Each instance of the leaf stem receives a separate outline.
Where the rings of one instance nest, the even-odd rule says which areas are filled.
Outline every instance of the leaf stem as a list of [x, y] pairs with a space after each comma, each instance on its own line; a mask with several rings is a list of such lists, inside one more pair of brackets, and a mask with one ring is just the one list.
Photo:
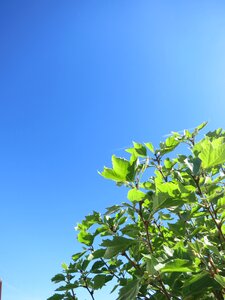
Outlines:
[[153, 253], [153, 249], [150, 238], [149, 233], [148, 227], [149, 223], [149, 221], [145, 220], [143, 216], [142, 203], [143, 202], [139, 202], [139, 215], [142, 221], [145, 228], [147, 238], [147, 242], [150, 252]]
[[[66, 283], [69, 284], [70, 284], [71, 276], [71, 275], [67, 273], [66, 279]], [[69, 289], [71, 290], [73, 300], [76, 300], [77, 299], [74, 292], [73, 288]]]
[[92, 299], [93, 300], [95, 300], [94, 295], [94, 291], [89, 288], [88, 285], [87, 278], [83, 271], [84, 270], [80, 270], [80, 271], [83, 276], [83, 278], [85, 285], [82, 287], [86, 288]]
[[[214, 223], [217, 228], [219, 235], [221, 243], [222, 248], [223, 246], [223, 242], [225, 242], [225, 238], [221, 229], [221, 226], [219, 222], [219, 225], [215, 218], [212, 211], [211, 210], [209, 205], [207, 204], [209, 203], [205, 203], [205, 207], [208, 211]], [[203, 192], [202, 194], [201, 188], [199, 184], [199, 177], [195, 178], [197, 177], [192, 176], [192, 177], [194, 180], [200, 196], [203, 197], [204, 197]]]
[[118, 279], [119, 280], [120, 279], [118, 275], [110, 269], [108, 265], [103, 258], [100, 258], [100, 259], [104, 264], [110, 273], [112, 275]]
[[122, 255], [127, 258], [127, 260], [131, 263], [134, 268], [140, 271], [141, 270], [142, 271], [139, 265], [129, 257], [125, 251], [121, 253], [123, 254]]

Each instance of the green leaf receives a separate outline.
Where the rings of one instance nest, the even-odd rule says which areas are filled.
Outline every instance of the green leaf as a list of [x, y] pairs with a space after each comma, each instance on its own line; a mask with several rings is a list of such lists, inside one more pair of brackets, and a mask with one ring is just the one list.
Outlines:
[[204, 122], [200, 124], [200, 125], [196, 127], [196, 130], [199, 131], [203, 129], [208, 123], [207, 121]]
[[94, 211], [92, 214], [86, 216], [84, 220], [83, 220], [81, 224], [80, 224], [82, 229], [87, 229], [91, 227], [93, 225], [97, 223], [101, 222], [100, 214]]
[[163, 294], [161, 293], [163, 292], [157, 292], [153, 294], [149, 299], [150, 300], [166, 300], [169, 298], [167, 297]]
[[165, 245], [164, 244], [163, 248], [166, 254], [170, 257], [172, 257], [174, 252], [174, 250]]
[[119, 205], [114, 205], [105, 209], [107, 210], [104, 215], [110, 215], [120, 210], [121, 206]]
[[221, 128], [219, 128], [213, 131], [210, 131], [205, 135], [211, 139], [221, 137], [223, 137], [221, 136], [225, 137], [225, 131]]
[[129, 282], [123, 287], [121, 288], [119, 292], [119, 296], [117, 300], [136, 300], [137, 294], [138, 296], [140, 280], [136, 279]]
[[84, 244], [88, 246], [91, 246], [93, 242], [94, 238], [94, 236], [90, 233], [86, 231], [83, 231], [83, 230], [79, 232], [77, 236], [77, 238], [79, 242]]
[[104, 178], [109, 179], [116, 181], [124, 181], [124, 177], [123, 180], [120, 175], [119, 175], [112, 169], [105, 167], [104, 168], [104, 169], [101, 174], [100, 172], [98, 173], [104, 177]]
[[139, 143], [133, 142], [134, 147], [135, 151], [136, 152], [138, 156], [145, 157], [147, 156], [147, 151], [145, 147], [141, 144]]
[[136, 202], [144, 200], [146, 196], [147, 195], [143, 192], [135, 188], [130, 190], [129, 191], [127, 197], [131, 202], [138, 201]]
[[159, 263], [157, 259], [152, 255], [150, 255], [142, 254], [146, 262], [146, 268], [147, 272], [151, 275], [155, 275], [158, 271], [155, 268], [158, 264]]
[[166, 169], [171, 169], [176, 163], [177, 162], [172, 161], [168, 158], [167, 157], [164, 161], [164, 166], [165, 164]]
[[225, 277], [220, 275], [216, 274], [214, 277], [215, 280], [224, 288], [225, 288]]
[[158, 194], [161, 193], [167, 194], [169, 196], [173, 197], [178, 195], [179, 193], [180, 195], [179, 187], [178, 185], [172, 182], [168, 182], [162, 183], [156, 182], [156, 190]]
[[217, 255], [220, 256], [220, 253], [218, 248], [217, 245], [214, 245], [209, 241], [207, 236], [203, 236], [205, 237], [203, 238], [205, 247], [207, 248]]
[[60, 294], [54, 294], [54, 295], [48, 298], [47, 300], [62, 300], [64, 297], [64, 295]]
[[75, 262], [80, 258], [86, 253], [86, 249], [85, 251], [77, 253], [72, 256], [73, 261]]
[[[156, 178], [155, 182], [156, 186], [156, 195], [153, 196], [153, 210], [156, 211], [163, 208], [167, 208], [171, 207], [178, 206], [186, 202], [186, 200], [181, 198], [181, 189], [189, 194], [187, 190], [183, 187], [180, 185], [176, 184], [172, 182], [166, 182], [164, 183], [159, 180], [159, 178]], [[187, 200], [190, 200], [190, 197], [187, 197]]]
[[53, 282], [58, 283], [64, 281], [65, 281], [65, 276], [62, 274], [58, 274], [54, 276], [51, 280]]
[[148, 142], [149, 143], [145, 143], [145, 145], [153, 154], [155, 152], [154, 147], [152, 143]]
[[72, 284], [69, 283], [64, 286], [61, 286], [55, 290], [58, 291], [68, 291], [72, 289], [74, 289], [78, 287], [78, 285], [79, 284], [75, 283]]
[[66, 263], [62, 263], [61, 265], [62, 267], [65, 271], [68, 270], [68, 265]]
[[225, 208], [225, 197], [221, 198], [220, 198], [217, 203], [217, 207], [220, 208]]
[[196, 268], [193, 265], [191, 261], [183, 259], [174, 259], [164, 264], [164, 267], [159, 270], [164, 273], [169, 272], [191, 272], [195, 271]]
[[104, 257], [104, 258], [109, 259], [123, 252], [129, 248], [132, 245], [136, 243], [136, 241], [131, 239], [125, 238], [120, 236], [116, 236], [111, 240], [104, 240], [100, 246], [107, 247]]
[[96, 275], [93, 279], [94, 285], [93, 283], [93, 288], [96, 290], [101, 288], [105, 285], [105, 281], [106, 275]]
[[169, 137], [165, 140], [165, 142], [160, 143], [160, 147], [159, 151], [161, 155], [163, 155], [170, 152], [176, 148], [179, 144], [181, 142], [177, 139], [177, 135], [176, 134]]
[[191, 161], [187, 159], [184, 160], [184, 161], [187, 166], [195, 176], [198, 175], [200, 170], [202, 160], [197, 157], [196, 158], [192, 158]]
[[90, 260], [88, 259], [84, 259], [81, 265], [81, 270], [85, 271], [87, 268], [90, 262]]
[[121, 178], [122, 179], [130, 181], [132, 181], [134, 177], [134, 172], [133, 167], [128, 160], [127, 160], [123, 158], [119, 158], [114, 155], [112, 157], [112, 161], [113, 169]]
[[155, 186], [154, 183], [146, 181], [146, 182], [143, 183], [141, 187], [142, 187], [147, 190], [151, 190], [154, 189]]
[[192, 275], [192, 277], [184, 282], [183, 289], [184, 299], [189, 299], [188, 297], [192, 297], [191, 299], [199, 299], [198, 296], [199, 295], [204, 294], [206, 291], [208, 287], [212, 286], [213, 282], [213, 279], [209, 276], [208, 272], [204, 271], [196, 275]]
[[186, 129], [185, 128], [184, 133], [185, 138], [189, 139], [192, 138], [192, 135], [190, 131]]
[[99, 258], [104, 257], [105, 251], [105, 249], [98, 249], [93, 252], [92, 253], [94, 259], [95, 259]]
[[100, 173], [103, 177], [117, 181], [133, 181], [135, 173], [134, 175], [134, 173], [135, 163], [131, 163], [127, 160], [123, 158], [116, 157], [114, 154], [112, 157], [112, 164], [113, 168], [112, 169], [105, 167], [102, 173]]
[[225, 163], [225, 141], [223, 137], [211, 140], [210, 139], [206, 137], [206, 138], [202, 140], [193, 147], [193, 150], [194, 154], [202, 160], [202, 167], [206, 169], [209, 168]]
[[171, 220], [174, 218], [169, 214], [165, 214], [161, 212], [157, 213], [159, 214], [161, 220]]
[[137, 237], [139, 234], [139, 229], [136, 225], [132, 224], [128, 224], [122, 228], [121, 231], [123, 235], [126, 235], [133, 238]]

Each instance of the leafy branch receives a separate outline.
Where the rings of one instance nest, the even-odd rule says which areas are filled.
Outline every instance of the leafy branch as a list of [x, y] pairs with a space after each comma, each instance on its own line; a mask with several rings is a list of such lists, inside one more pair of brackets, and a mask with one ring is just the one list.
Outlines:
[[[206, 126], [206, 121], [195, 128], [193, 132], [185, 130], [183, 134], [174, 132], [156, 148], [150, 143], [145, 144], [134, 142], [132, 147], [126, 150], [129, 154], [129, 158], [122, 158], [112, 155], [112, 168], [105, 167], [101, 174], [104, 178], [112, 180], [119, 186], [123, 186], [128, 189], [127, 197], [128, 201], [108, 207], [103, 215], [98, 212], [94, 212], [77, 225], [77, 239], [83, 246], [82, 251], [72, 255], [72, 262], [68, 265], [63, 265], [63, 272], [53, 277], [53, 282], [62, 284], [48, 300], [77, 300], [76, 292], [80, 289], [85, 288], [89, 294], [90, 298], [94, 300], [94, 292], [99, 289], [103, 289], [105, 285], [111, 283], [113, 292], [117, 292], [116, 299], [121, 300], [162, 300], [215, 299], [222, 300], [225, 296], [225, 193], [224, 189], [225, 151], [225, 130], [219, 129], [207, 133], [202, 139], [198, 140], [199, 132]], [[175, 155], [175, 150], [178, 146], [182, 154]]]

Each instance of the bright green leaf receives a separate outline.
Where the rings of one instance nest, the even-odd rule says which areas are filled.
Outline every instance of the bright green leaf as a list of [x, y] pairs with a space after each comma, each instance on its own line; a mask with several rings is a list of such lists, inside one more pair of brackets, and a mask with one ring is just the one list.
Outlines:
[[138, 201], [136, 202], [144, 200], [146, 196], [146, 194], [139, 190], [135, 188], [130, 190], [129, 191], [127, 196], [128, 198], [131, 202]]
[[145, 147], [144, 145], [143, 147], [143, 145], [139, 143], [133, 142], [134, 148], [138, 156], [145, 157], [147, 156], [147, 151]]
[[198, 156], [202, 161], [202, 167], [206, 169], [207, 168], [214, 167], [221, 164], [225, 163], [225, 144], [224, 139], [222, 136], [221, 138], [213, 139], [211, 142], [209, 138], [206, 138], [202, 140], [194, 146], [193, 151], [197, 157]]
[[208, 123], [207, 121], [206, 121], [202, 123], [196, 127], [196, 130], [199, 131], [203, 129]]
[[164, 273], [169, 272], [191, 272], [195, 271], [196, 268], [193, 265], [189, 260], [181, 259], [174, 259], [166, 263], [165, 264], [165, 265], [160, 271]]
[[66, 263], [62, 263], [61, 265], [64, 270], [68, 270], [68, 265]]
[[88, 246], [92, 245], [94, 238], [94, 236], [90, 233], [86, 231], [80, 231], [77, 236], [77, 238], [79, 242], [84, 244]]
[[131, 239], [125, 238], [120, 236], [116, 236], [111, 240], [104, 240], [100, 246], [107, 247], [104, 257], [105, 258], [109, 259], [119, 254], [120, 254], [129, 248], [132, 244], [136, 243], [136, 241]]
[[154, 147], [152, 143], [148, 142], [149, 143], [145, 143], [145, 145], [152, 153], [156, 152], [154, 150]]
[[54, 276], [51, 280], [53, 282], [58, 283], [64, 281], [65, 281], [65, 275], [61, 274], [58, 274]]
[[135, 165], [130, 163], [129, 161], [123, 158], [116, 157], [114, 154], [112, 157], [112, 164], [113, 168], [112, 169], [104, 167], [104, 169], [102, 173], [100, 173], [103, 177], [117, 181], [133, 181], [134, 177], [134, 171]]

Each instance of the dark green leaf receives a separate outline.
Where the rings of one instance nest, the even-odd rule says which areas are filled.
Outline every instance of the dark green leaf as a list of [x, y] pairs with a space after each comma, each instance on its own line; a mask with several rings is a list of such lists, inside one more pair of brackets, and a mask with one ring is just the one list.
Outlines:
[[105, 249], [98, 249], [93, 252], [92, 253], [94, 259], [100, 258], [104, 256], [105, 252]]
[[72, 256], [73, 261], [75, 262], [80, 258], [87, 252], [85, 251], [77, 253]]
[[94, 284], [93, 287], [95, 290], [102, 288], [105, 284], [106, 275], [96, 275], [93, 279]]
[[225, 277], [217, 274], [216, 273], [215, 277], [214, 277], [217, 282], [224, 288], [225, 288]]
[[136, 298], [138, 294], [139, 290], [139, 286], [140, 282], [138, 279], [136, 279], [129, 282], [123, 287], [121, 288], [119, 292], [119, 296], [117, 300], [136, 300]]
[[183, 287], [183, 293], [185, 298], [183, 299], [188, 299], [189, 296], [193, 297], [190, 299], [199, 299], [198, 296], [199, 295], [204, 294], [208, 287], [212, 286], [213, 282], [213, 279], [209, 276], [208, 272], [204, 271], [196, 275], [192, 275], [191, 278], [185, 281]]
[[191, 160], [185, 159], [184, 161], [193, 174], [194, 176], [195, 174], [195, 176], [199, 174], [201, 163], [201, 158], [200, 160], [197, 156], [196, 158], [192, 158]]
[[112, 206], [105, 209], [107, 210], [104, 215], [110, 215], [120, 210], [121, 206], [117, 205]]
[[136, 241], [134, 240], [128, 239], [123, 237], [119, 237], [115, 236], [112, 240], [104, 240], [102, 244], [103, 247], [107, 247], [104, 257], [104, 258], [109, 259], [123, 252], [129, 248], [132, 244], [136, 243]]
[[59, 274], [55, 275], [52, 279], [51, 278], [52, 282], [58, 283], [64, 281], [65, 281], [65, 276], [62, 274]]
[[54, 294], [54, 295], [48, 298], [47, 300], [62, 300], [64, 297], [64, 295], [58, 294]]

